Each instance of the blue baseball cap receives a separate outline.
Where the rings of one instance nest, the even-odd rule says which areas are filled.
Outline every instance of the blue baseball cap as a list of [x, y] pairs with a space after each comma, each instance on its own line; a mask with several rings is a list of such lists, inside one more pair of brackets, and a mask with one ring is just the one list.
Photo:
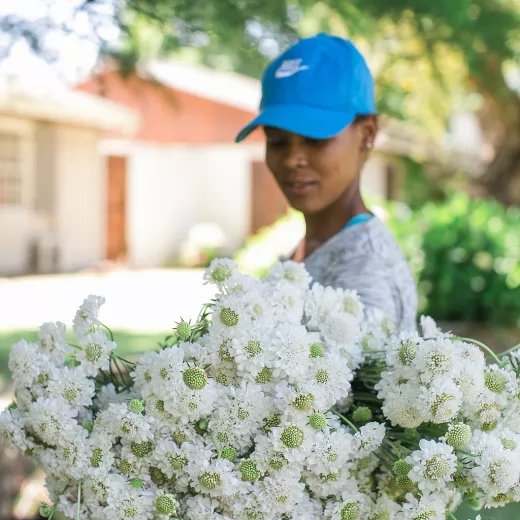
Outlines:
[[315, 139], [327, 139], [340, 133], [359, 115], [368, 115], [376, 113], [373, 78], [364, 58], [351, 41], [338, 37], [321, 33], [313, 37], [301, 40], [289, 48], [268, 66], [262, 78], [262, 96], [259, 115], [238, 134], [236, 141], [242, 141], [259, 126], [270, 126]]

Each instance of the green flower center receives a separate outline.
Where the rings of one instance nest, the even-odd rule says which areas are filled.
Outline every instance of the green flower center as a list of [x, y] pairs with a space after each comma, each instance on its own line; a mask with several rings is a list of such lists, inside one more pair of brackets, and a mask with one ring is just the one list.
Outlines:
[[172, 469], [177, 470], [179, 470], [186, 466], [188, 462], [187, 458], [180, 455], [175, 455], [171, 454], [168, 456], [168, 460]]
[[410, 340], [404, 341], [399, 349], [398, 353], [398, 357], [400, 361], [403, 365], [408, 366], [412, 363], [416, 356], [418, 348], [417, 344]]
[[181, 321], [178, 325], [176, 329], [176, 331], [177, 335], [181, 341], [186, 341], [191, 335], [191, 327], [187, 322], [183, 321]]
[[199, 367], [190, 367], [183, 372], [183, 381], [190, 389], [195, 390], [201, 390], [206, 386], [207, 382], [207, 377], [204, 370]]
[[239, 409], [237, 414], [239, 419], [241, 420], [245, 420], [249, 417], [249, 413], [248, 411], [243, 409]]
[[310, 345], [309, 350], [310, 350], [309, 355], [310, 358], [324, 357], [325, 353], [325, 349], [321, 343], [314, 343]]
[[136, 442], [131, 442], [131, 452], [138, 458], [142, 458], [146, 456], [152, 452], [154, 447], [152, 441], [145, 441], [140, 443]]
[[102, 459], [102, 449], [100, 448], [94, 448], [92, 456], [90, 460], [91, 462], [92, 467], [97, 468], [100, 466]]
[[239, 470], [242, 475], [242, 480], [250, 482], [254, 482], [260, 478], [261, 474], [258, 470], [256, 466], [256, 462], [250, 459], [242, 462], [239, 466]]
[[219, 473], [213, 472], [206, 472], [197, 477], [201, 485], [209, 489], [215, 489], [216, 487], [221, 485], [221, 478]]
[[89, 344], [85, 349], [85, 356], [88, 362], [97, 362], [101, 358], [102, 352], [102, 347], [98, 344]]
[[144, 406], [142, 401], [138, 399], [132, 399], [129, 404], [129, 410], [134, 413], [142, 413], [144, 410]]
[[327, 370], [321, 369], [316, 372], [315, 377], [316, 382], [320, 384], [324, 384], [328, 382], [329, 380], [329, 375]]
[[425, 474], [429, 479], [434, 480], [445, 478], [451, 474], [451, 466], [449, 462], [446, 457], [440, 454], [436, 454], [431, 457], [425, 464]]
[[236, 450], [234, 447], [230, 446], [225, 446], [227, 447], [222, 448], [220, 452], [220, 457], [224, 459], [226, 459], [232, 462], [235, 462], [237, 455]]
[[285, 428], [281, 435], [281, 439], [283, 443], [287, 448], [291, 449], [295, 449], [299, 448], [302, 444], [304, 439], [304, 433], [298, 426], [292, 425]]
[[320, 413], [312, 413], [309, 418], [309, 423], [311, 427], [315, 429], [320, 430], [326, 427], [327, 426], [327, 422], [326, 417], [324, 414]]
[[155, 503], [155, 507], [158, 513], [162, 515], [166, 515], [170, 516], [176, 513], [176, 507], [177, 503], [173, 495], [167, 494], [160, 496], [156, 499]]
[[311, 394], [307, 394], [305, 395], [300, 395], [294, 400], [293, 405], [297, 410], [303, 411], [307, 411], [312, 409], [314, 405], [315, 397]]
[[456, 449], [462, 449], [468, 445], [472, 438], [472, 431], [470, 426], [463, 423], [461, 423], [450, 426], [446, 435], [446, 443]]
[[220, 345], [219, 350], [219, 356], [222, 361], [231, 362], [233, 359], [229, 351], [228, 341], [225, 341]]
[[499, 393], [503, 392], [506, 386], [506, 380], [504, 376], [500, 373], [495, 371], [489, 371], [485, 373], [484, 379], [485, 381], [485, 386], [491, 391], [495, 393]]
[[239, 320], [239, 317], [237, 313], [231, 309], [227, 308], [225, 308], [221, 310], [220, 315], [220, 319], [223, 324], [229, 327], [233, 327], [237, 325]]
[[269, 383], [272, 379], [272, 371], [269, 367], [264, 367], [259, 373], [256, 378], [255, 381], [260, 384]]
[[357, 503], [353, 502], [348, 502], [341, 510], [341, 520], [355, 520], [358, 516], [360, 509]]
[[230, 267], [219, 265], [213, 270], [211, 276], [213, 281], [217, 283], [221, 283], [228, 279], [231, 276], [232, 272], [229, 268]]
[[262, 352], [262, 350], [260, 342], [255, 340], [250, 340], [252, 341], [249, 341], [245, 348], [245, 350], [249, 355], [250, 359], [256, 356]]

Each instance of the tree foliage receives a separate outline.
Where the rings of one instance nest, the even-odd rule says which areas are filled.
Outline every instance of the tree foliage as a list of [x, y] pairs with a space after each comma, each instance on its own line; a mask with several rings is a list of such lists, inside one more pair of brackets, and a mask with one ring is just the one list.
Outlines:
[[[182, 53], [209, 65], [235, 70], [258, 78], [268, 59], [299, 38], [322, 30], [351, 37], [364, 49], [377, 73], [379, 107], [382, 112], [409, 120], [437, 136], [444, 130], [448, 116], [455, 109], [478, 107], [486, 137], [496, 150], [495, 158], [482, 180], [486, 187], [498, 198], [506, 202], [520, 201], [520, 168], [520, 97], [508, 80], [508, 72], [518, 66], [520, 54], [520, 2], [514, 0], [321, 0], [151, 0], [72, 0], [70, 17], [59, 22], [51, 14], [30, 21], [14, 15], [0, 18], [0, 31], [4, 36], [6, 50], [13, 41], [24, 39], [41, 54], [47, 54], [46, 42], [49, 31], [75, 32], [77, 17], [87, 17], [92, 27], [88, 37], [97, 39], [102, 57], [109, 53], [121, 63], [124, 70], [130, 70], [141, 58]], [[119, 45], [105, 37], [107, 24], [120, 28], [121, 36]], [[47, 0], [52, 12], [53, 1]]]

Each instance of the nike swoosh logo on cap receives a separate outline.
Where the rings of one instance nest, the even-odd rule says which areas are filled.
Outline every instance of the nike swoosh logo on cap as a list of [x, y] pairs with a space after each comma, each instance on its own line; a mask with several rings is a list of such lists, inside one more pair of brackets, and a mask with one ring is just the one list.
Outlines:
[[297, 59], [293, 60], [287, 60], [283, 61], [279, 68], [275, 72], [275, 77], [279, 79], [289, 77], [294, 75], [301, 71], [309, 69], [308, 65], [302, 65], [302, 59]]

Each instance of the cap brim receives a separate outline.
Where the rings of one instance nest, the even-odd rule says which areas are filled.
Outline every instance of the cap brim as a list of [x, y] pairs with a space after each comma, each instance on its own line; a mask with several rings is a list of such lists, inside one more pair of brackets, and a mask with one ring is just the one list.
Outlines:
[[355, 118], [357, 114], [349, 114], [342, 112], [331, 111], [312, 107], [296, 105], [277, 105], [265, 108], [253, 121], [243, 128], [236, 138], [236, 142], [242, 141], [258, 127], [272, 127], [280, 129], [313, 139], [327, 139], [336, 136], [350, 124]]

